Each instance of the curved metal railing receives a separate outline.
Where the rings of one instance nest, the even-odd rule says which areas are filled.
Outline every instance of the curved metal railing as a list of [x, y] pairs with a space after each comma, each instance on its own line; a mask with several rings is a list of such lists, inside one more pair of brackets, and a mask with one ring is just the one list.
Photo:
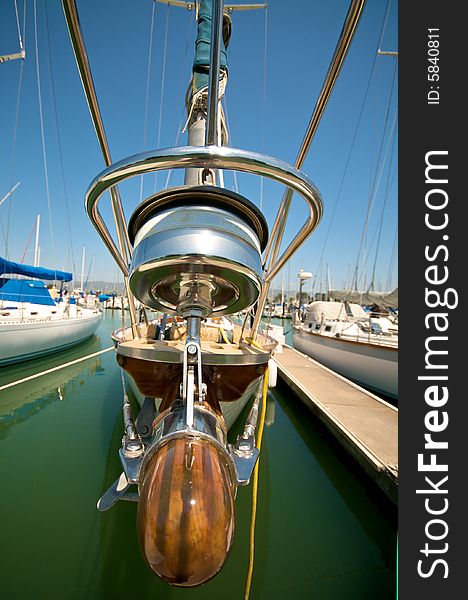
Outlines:
[[127, 179], [159, 170], [196, 167], [203, 168], [208, 166], [215, 169], [226, 169], [260, 175], [274, 180], [285, 185], [302, 196], [309, 207], [309, 214], [308, 218], [296, 236], [277, 261], [275, 267], [267, 276], [266, 281], [270, 281], [316, 227], [321, 219], [323, 206], [320, 194], [308, 177], [290, 165], [278, 159], [265, 155], [229, 147], [211, 146], [189, 146], [155, 150], [138, 154], [115, 163], [98, 175], [88, 189], [85, 200], [88, 216], [119, 266], [123, 262], [123, 258], [108, 229], [99, 211], [98, 202], [104, 192]]

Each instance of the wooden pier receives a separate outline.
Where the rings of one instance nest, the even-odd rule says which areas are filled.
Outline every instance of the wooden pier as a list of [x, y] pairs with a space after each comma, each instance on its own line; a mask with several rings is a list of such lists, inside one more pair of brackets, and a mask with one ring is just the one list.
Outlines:
[[390, 498], [393, 502], [397, 503], [398, 489], [398, 410], [390, 404], [289, 346], [283, 345], [283, 352], [273, 355], [278, 367], [278, 374], [293, 390], [306, 406], [312, 410], [344, 447]]

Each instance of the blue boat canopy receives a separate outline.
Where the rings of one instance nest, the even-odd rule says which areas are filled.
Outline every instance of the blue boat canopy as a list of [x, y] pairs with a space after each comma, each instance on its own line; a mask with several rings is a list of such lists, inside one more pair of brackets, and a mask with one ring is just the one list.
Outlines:
[[[54, 306], [55, 304], [48, 290], [42, 281], [21, 279], [6, 279], [0, 278], [0, 299], [4, 302], [26, 302], [39, 305]], [[7, 306], [3, 308], [13, 308]]]
[[63, 282], [71, 281], [73, 277], [72, 273], [55, 270], [46, 269], [41, 267], [36, 267], [22, 264], [7, 260], [1, 257], [0, 258], [0, 275], [7, 274], [13, 275], [14, 274], [22, 275], [28, 277], [33, 277], [38, 279], [54, 281], [65, 281]]

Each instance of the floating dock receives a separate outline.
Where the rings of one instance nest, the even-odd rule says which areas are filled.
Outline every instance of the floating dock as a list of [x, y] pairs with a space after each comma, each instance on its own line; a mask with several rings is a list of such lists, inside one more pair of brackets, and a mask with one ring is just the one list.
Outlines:
[[274, 358], [278, 366], [278, 374], [287, 383], [306, 406], [316, 414], [329, 430], [393, 502], [397, 503], [398, 489], [398, 409], [352, 382], [291, 347], [284, 344], [282, 352], [275, 354]]

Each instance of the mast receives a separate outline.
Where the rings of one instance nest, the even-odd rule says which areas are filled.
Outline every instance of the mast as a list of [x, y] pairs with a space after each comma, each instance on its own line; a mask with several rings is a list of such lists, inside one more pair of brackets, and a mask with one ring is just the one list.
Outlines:
[[0, 201], [0, 206], [9, 198], [20, 184], [20, 182], [17, 182], [15, 186], [5, 194], [5, 195]]
[[[223, 13], [223, 0], [201, 0], [198, 11], [198, 29], [196, 43], [196, 54], [194, 59], [190, 101], [187, 107], [189, 120], [188, 129], [189, 146], [224, 145], [227, 141], [224, 113], [220, 103], [227, 81], [227, 62], [226, 45], [230, 42], [227, 34], [223, 35], [223, 23], [229, 16]], [[210, 169], [185, 169], [185, 185], [216, 184], [216, 173]]]
[[[231, 16], [232, 11], [266, 9], [266, 3], [251, 4], [224, 4], [223, 0], [202, 0], [198, 2], [186, 2], [178, 0], [156, 0], [157, 2], [196, 11], [198, 29], [196, 43], [196, 54], [194, 60], [190, 99], [187, 106], [188, 118], [188, 142], [190, 146], [228, 145], [228, 138], [225, 117], [221, 102], [227, 83], [227, 49], [231, 33]], [[198, 185], [203, 184], [216, 185], [218, 179], [218, 185], [224, 187], [223, 172], [204, 168], [186, 168], [184, 184], [189, 185]], [[211, 27], [212, 22], [215, 26]]]
[[36, 219], [36, 231], [35, 240], [34, 261], [34, 265], [35, 267], [39, 266], [39, 257], [40, 253], [39, 242], [40, 218], [40, 215], [38, 212]]
[[83, 249], [82, 257], [81, 272], [81, 283], [80, 288], [83, 292], [84, 278], [84, 271], [85, 257], [86, 247], [84, 244]]

